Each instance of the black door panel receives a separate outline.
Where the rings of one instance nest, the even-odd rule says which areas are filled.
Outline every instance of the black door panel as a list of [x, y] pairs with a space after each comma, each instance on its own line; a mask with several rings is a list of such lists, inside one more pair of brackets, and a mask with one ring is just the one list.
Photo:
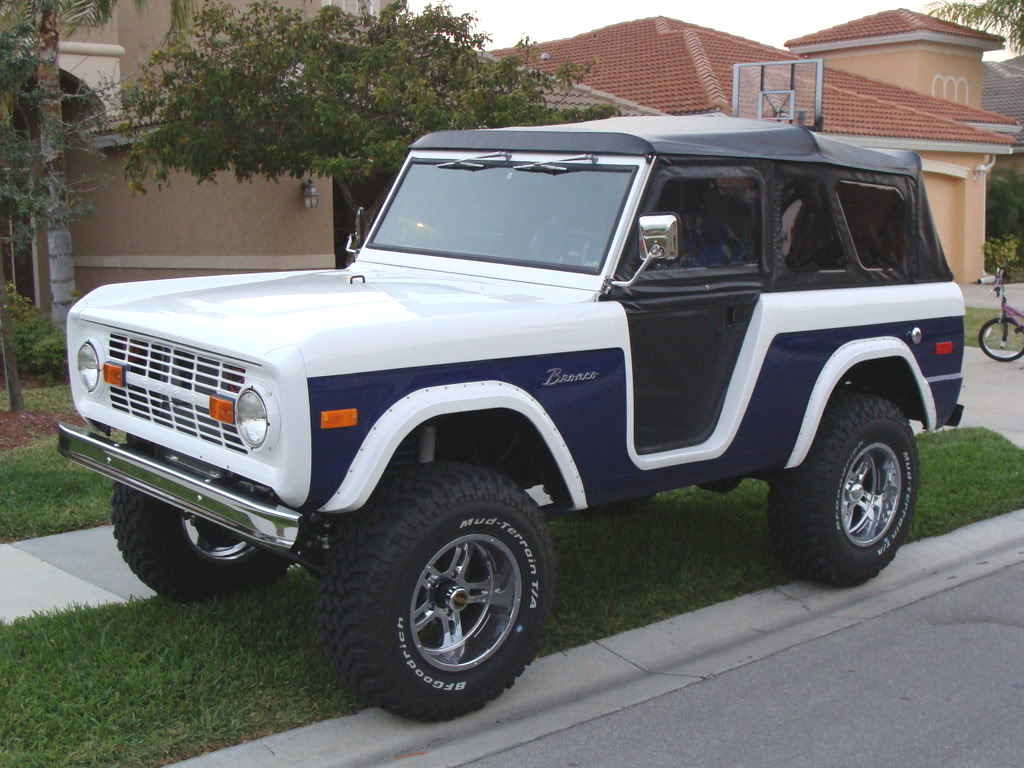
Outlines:
[[730, 292], [725, 295], [706, 294], [695, 304], [643, 311], [627, 311], [633, 367], [634, 427], [634, 446], [639, 454], [650, 454], [699, 444], [707, 440], [717, 425], [725, 397], [759, 292], [740, 295]]

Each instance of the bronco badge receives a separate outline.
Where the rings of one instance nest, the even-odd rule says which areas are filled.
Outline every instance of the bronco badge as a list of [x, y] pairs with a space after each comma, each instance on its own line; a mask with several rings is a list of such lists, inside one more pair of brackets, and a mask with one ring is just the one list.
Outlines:
[[599, 373], [595, 371], [563, 374], [561, 368], [553, 368], [548, 370], [548, 377], [542, 386], [553, 386], [559, 384], [592, 380], [598, 377]]

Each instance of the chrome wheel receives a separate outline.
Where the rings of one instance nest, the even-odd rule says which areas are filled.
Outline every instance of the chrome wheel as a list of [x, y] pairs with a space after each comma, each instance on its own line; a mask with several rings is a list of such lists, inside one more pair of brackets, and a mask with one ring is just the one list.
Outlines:
[[425, 660], [435, 667], [444, 670], [465, 670], [479, 665], [499, 649], [513, 628], [520, 606], [523, 584], [518, 562], [508, 547], [496, 538], [482, 534], [473, 534], [456, 539], [437, 552], [423, 570], [416, 584], [410, 607], [410, 621], [415, 645]]
[[888, 529], [894, 517], [902, 495], [902, 480], [900, 464], [893, 450], [883, 443], [874, 443], [861, 450], [851, 464], [843, 483], [841, 506], [841, 516], [844, 532], [852, 543], [861, 547], [867, 547], [879, 541]]
[[202, 557], [218, 562], [237, 561], [246, 558], [255, 552], [255, 547], [218, 526], [207, 521], [190, 516], [182, 516], [182, 524], [187, 540], [195, 551]]

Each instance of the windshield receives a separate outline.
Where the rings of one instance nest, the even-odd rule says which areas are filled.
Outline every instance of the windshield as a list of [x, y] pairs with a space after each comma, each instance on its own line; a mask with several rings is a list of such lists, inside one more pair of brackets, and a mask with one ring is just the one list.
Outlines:
[[591, 273], [599, 273], [635, 171], [633, 166], [604, 167], [555, 160], [543, 163], [512, 163], [482, 159], [444, 163], [413, 162], [409, 167], [370, 244], [378, 248]]

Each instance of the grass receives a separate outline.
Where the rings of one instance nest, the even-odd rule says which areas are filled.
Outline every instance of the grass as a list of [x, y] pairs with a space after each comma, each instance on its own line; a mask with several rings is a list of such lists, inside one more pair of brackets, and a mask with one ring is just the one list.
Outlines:
[[[362, 704], [338, 682], [319, 651], [315, 614], [316, 580], [294, 568], [282, 583], [266, 590], [208, 604], [180, 606], [159, 598], [96, 608], [77, 608], [18, 620], [0, 627], [0, 764], [10, 768], [122, 767], [151, 766], [359, 709]], [[664, 494], [624, 515], [571, 515], [552, 524], [562, 564], [559, 606], [546, 634], [546, 654], [787, 581], [771, 552], [765, 519], [766, 485], [748, 480], [724, 497], [695, 489]], [[971, 522], [1024, 506], [1024, 451], [986, 429], [964, 429], [921, 436], [922, 484], [911, 540], [944, 533]]]
[[0, 454], [0, 541], [29, 538], [99, 525], [109, 521], [110, 513], [109, 503], [111, 484], [105, 477], [70, 462], [58, 453], [56, 436], [48, 436], [31, 441], [26, 445]]
[[965, 346], [978, 347], [978, 336], [981, 326], [988, 320], [1000, 314], [998, 309], [967, 307], [965, 319]]
[[[69, 412], [74, 410], [69, 385], [54, 385], [54, 386], [23, 388], [22, 392], [25, 403], [26, 411], [45, 412]], [[0, 387], [0, 411], [5, 411], [9, 409], [9, 399], [5, 388]]]

